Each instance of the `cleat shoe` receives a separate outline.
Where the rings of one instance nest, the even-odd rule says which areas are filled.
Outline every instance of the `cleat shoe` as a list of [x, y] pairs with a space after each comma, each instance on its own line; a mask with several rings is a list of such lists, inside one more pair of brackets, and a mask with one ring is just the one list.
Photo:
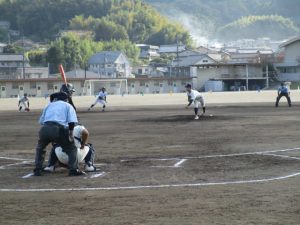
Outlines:
[[53, 166], [48, 166], [44, 168], [43, 171], [52, 173], [53, 172], [55, 171], [55, 167]]
[[92, 172], [96, 171], [96, 167], [92, 166], [94, 165], [88, 166], [90, 165], [85, 165], [85, 171], [88, 172]]
[[78, 169], [76, 170], [70, 170], [69, 172], [69, 176], [77, 176], [86, 175], [86, 173]]
[[38, 169], [34, 169], [33, 173], [34, 171], [34, 176], [41, 176], [42, 174], [42, 170]]
[[197, 114], [194, 119], [197, 120], [199, 120], [199, 116]]

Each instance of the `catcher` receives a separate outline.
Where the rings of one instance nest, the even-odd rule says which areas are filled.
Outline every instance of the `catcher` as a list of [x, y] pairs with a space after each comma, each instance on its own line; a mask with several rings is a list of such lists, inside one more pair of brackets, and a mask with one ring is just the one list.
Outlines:
[[27, 93], [25, 93], [23, 97], [20, 99], [19, 99], [18, 103], [19, 111], [21, 111], [23, 106], [24, 106], [24, 110], [28, 112], [30, 111], [29, 106], [29, 100], [27, 96]]
[[[83, 161], [85, 162], [85, 166], [84, 168], [86, 172], [92, 172], [96, 171], [96, 167], [94, 165], [95, 151], [92, 144], [86, 142], [89, 136], [89, 132], [88, 131], [84, 126], [77, 124], [74, 128], [73, 133], [74, 141], [77, 148], [77, 152], [78, 162], [82, 162]], [[64, 166], [68, 166], [68, 156], [64, 151], [61, 146], [57, 144], [53, 144], [53, 146], [49, 156], [48, 165], [48, 166], [44, 168], [44, 171], [49, 172], [54, 172], [56, 164], [58, 162]]]

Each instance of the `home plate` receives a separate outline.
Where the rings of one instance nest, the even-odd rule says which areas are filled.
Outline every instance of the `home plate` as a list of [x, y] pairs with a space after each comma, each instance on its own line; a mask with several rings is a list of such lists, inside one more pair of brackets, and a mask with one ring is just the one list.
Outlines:
[[34, 175], [33, 173], [30, 173], [22, 177], [24, 179], [28, 178]]
[[105, 175], [107, 173], [103, 172], [98, 173], [94, 174], [89, 177], [85, 177], [84, 179], [90, 178], [94, 179], [92, 178], [97, 178]]

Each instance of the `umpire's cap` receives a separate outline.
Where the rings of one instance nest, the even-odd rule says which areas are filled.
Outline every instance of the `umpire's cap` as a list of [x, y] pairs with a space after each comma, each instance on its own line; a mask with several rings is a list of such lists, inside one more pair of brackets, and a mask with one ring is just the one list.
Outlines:
[[60, 89], [60, 92], [64, 92], [69, 96], [71, 96], [75, 90], [72, 84], [71, 83], [67, 83], [67, 85], [65, 84], [62, 85]]
[[186, 83], [185, 88], [191, 88], [191, 84], [187, 84]]
[[68, 95], [64, 92], [57, 92], [50, 95], [50, 102], [59, 101], [59, 100], [66, 101], [68, 100]]

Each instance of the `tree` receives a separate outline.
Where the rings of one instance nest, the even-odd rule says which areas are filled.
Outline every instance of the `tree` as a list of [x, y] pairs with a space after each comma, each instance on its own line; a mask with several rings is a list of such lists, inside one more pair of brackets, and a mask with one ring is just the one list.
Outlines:
[[95, 40], [98, 41], [103, 41], [120, 40], [124, 40], [128, 39], [128, 36], [126, 31], [124, 27], [115, 23], [104, 18], [105, 19], [101, 19], [95, 31]]

